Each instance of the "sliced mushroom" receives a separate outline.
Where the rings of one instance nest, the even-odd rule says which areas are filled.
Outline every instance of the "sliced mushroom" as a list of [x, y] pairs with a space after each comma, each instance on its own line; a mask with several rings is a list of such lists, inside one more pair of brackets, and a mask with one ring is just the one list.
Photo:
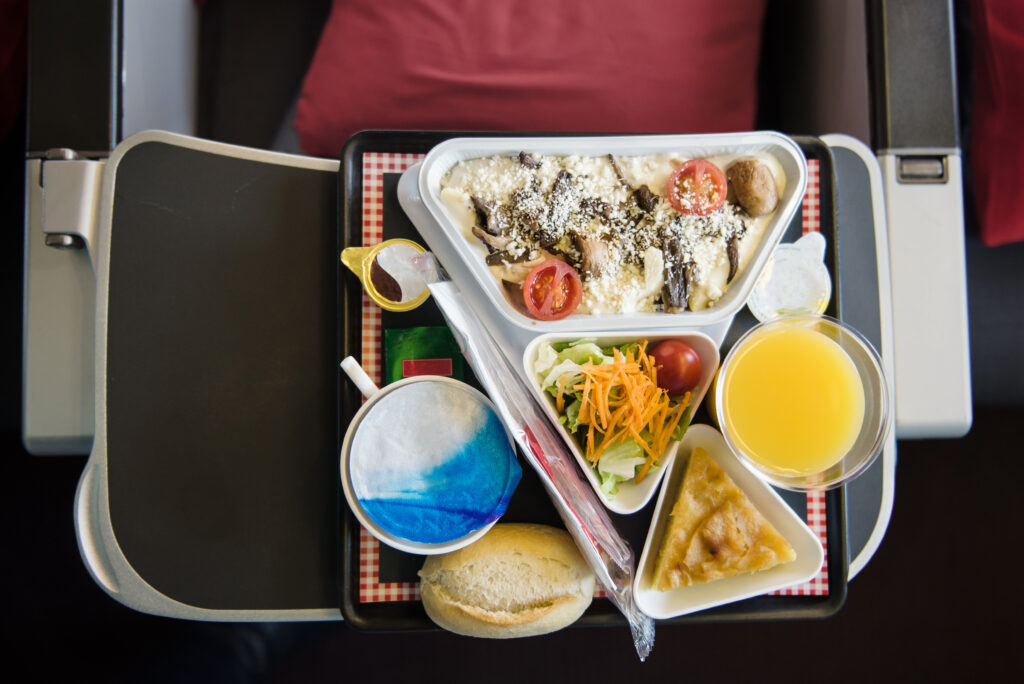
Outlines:
[[632, 190], [633, 187], [626, 178], [614, 155], [608, 153], [607, 158], [617, 178], [624, 187], [628, 190]]
[[[495, 276], [514, 282], [523, 282], [534, 268], [539, 264], [547, 260], [560, 257], [544, 250], [537, 250], [537, 254], [535, 258], [516, 262], [510, 262], [488, 263], [489, 266], [501, 266], [503, 270]], [[524, 258], [530, 254], [525, 249], [520, 258]], [[499, 253], [489, 255], [493, 258], [497, 258]]]
[[691, 275], [689, 265], [684, 262], [681, 243], [677, 240], [666, 237], [663, 242], [662, 249], [664, 256], [664, 284], [662, 290], [662, 298], [666, 311], [672, 313], [688, 310], [689, 306], [689, 290]]
[[500, 235], [500, 232], [494, 224], [493, 217], [493, 206], [486, 201], [474, 195], [471, 198], [477, 217], [477, 226], [490, 234], [495, 236]]
[[573, 190], [573, 176], [569, 171], [562, 169], [556, 176], [553, 183], [551, 191], [552, 198], [564, 194], [570, 194]]
[[513, 191], [510, 196], [509, 209], [512, 215], [518, 217], [523, 220], [535, 220], [542, 214], [543, 198], [539, 188], [539, 181], [535, 175], [532, 181], [530, 187], [522, 188]]
[[495, 235], [488, 232], [477, 226], [472, 229], [473, 235], [480, 239], [488, 248], [488, 251], [492, 253], [506, 248], [508, 244], [511, 240], [510, 236]]
[[518, 160], [521, 165], [531, 169], [536, 169], [541, 166], [541, 162], [531, 155], [523, 151], [521, 151], [518, 156]]
[[530, 250], [523, 249], [518, 255], [513, 255], [505, 250], [496, 251], [489, 254], [485, 257], [486, 263], [491, 266], [523, 263], [529, 260]]
[[582, 277], [599, 277], [607, 267], [611, 254], [607, 242], [595, 237], [587, 237], [578, 232], [573, 232], [572, 236], [575, 248], [580, 252], [580, 272]]
[[551, 231], [545, 228], [538, 228], [533, 233], [533, 238], [542, 248], [549, 249], [554, 246], [561, 239]]
[[636, 189], [633, 193], [633, 197], [640, 209], [648, 213], [652, 212], [656, 208], [660, 198], [651, 191], [646, 184]]
[[729, 262], [729, 270], [726, 282], [730, 283], [736, 274], [739, 268], [738, 238], [732, 237], [726, 242], [726, 250]]

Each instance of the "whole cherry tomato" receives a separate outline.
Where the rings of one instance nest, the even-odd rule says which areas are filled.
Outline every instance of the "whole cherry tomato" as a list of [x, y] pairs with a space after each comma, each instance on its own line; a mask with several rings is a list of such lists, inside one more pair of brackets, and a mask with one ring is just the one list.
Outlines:
[[655, 344], [648, 353], [654, 361], [657, 372], [657, 384], [664, 389], [671, 395], [678, 395], [692, 390], [699, 384], [702, 372], [702, 363], [699, 355], [689, 344], [677, 339], [667, 339]]
[[667, 186], [668, 199], [674, 208], [681, 214], [706, 216], [719, 209], [726, 200], [727, 190], [727, 181], [725, 175], [717, 165], [704, 159], [692, 159], [682, 163], [670, 176]]
[[536, 266], [528, 275], [523, 286], [523, 293], [526, 307], [533, 316], [541, 320], [559, 320], [571, 314], [579, 305], [582, 295], [582, 282], [576, 270], [565, 262], [555, 259], [549, 259]]

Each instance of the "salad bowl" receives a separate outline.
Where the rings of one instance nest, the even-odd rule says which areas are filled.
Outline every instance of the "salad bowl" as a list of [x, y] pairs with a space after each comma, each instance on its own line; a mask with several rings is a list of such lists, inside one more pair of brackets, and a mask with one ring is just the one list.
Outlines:
[[[581, 334], [551, 333], [538, 336], [525, 349], [523, 359], [524, 371], [535, 397], [559, 432], [600, 499], [610, 511], [620, 514], [631, 514], [643, 509], [650, 501], [673, 461], [679, 441], [670, 438], [656, 463], [640, 479], [636, 476], [642, 469], [639, 445], [631, 450], [625, 441], [608, 449], [595, 466], [586, 459], [580, 441], [571, 431], [565, 408], [559, 412], [550, 388], [556, 386], [561, 375], [574, 372], [591, 352], [607, 358], [613, 355], [611, 349], [645, 340], [648, 351], [658, 343], [667, 340], [678, 340], [689, 346], [700, 359], [700, 369], [686, 405], [686, 413], [680, 421], [676, 436], [681, 437], [689, 420], [698, 408], [712, 382], [719, 363], [718, 347], [711, 338], [701, 332], [685, 332], [647, 329], [628, 331], [606, 331]], [[585, 434], [583, 429], [577, 429], [577, 435]]]

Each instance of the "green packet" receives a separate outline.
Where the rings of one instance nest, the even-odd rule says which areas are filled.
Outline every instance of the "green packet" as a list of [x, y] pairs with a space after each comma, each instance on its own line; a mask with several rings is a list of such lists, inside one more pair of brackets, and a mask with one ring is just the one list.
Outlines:
[[448, 326], [430, 326], [432, 327], [388, 328], [384, 332], [385, 383], [389, 384], [407, 377], [426, 374], [447, 376], [457, 380], [463, 380], [464, 368], [462, 354]]

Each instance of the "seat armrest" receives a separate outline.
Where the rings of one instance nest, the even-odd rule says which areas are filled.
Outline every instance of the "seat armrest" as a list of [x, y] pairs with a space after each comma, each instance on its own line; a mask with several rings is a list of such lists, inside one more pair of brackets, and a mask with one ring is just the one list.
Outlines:
[[869, 52], [872, 104], [872, 142], [881, 166], [886, 198], [894, 324], [896, 432], [900, 438], [960, 437], [970, 429], [972, 418], [961, 161], [958, 128], [952, 5], [928, 0], [872, 0], [868, 6]]

